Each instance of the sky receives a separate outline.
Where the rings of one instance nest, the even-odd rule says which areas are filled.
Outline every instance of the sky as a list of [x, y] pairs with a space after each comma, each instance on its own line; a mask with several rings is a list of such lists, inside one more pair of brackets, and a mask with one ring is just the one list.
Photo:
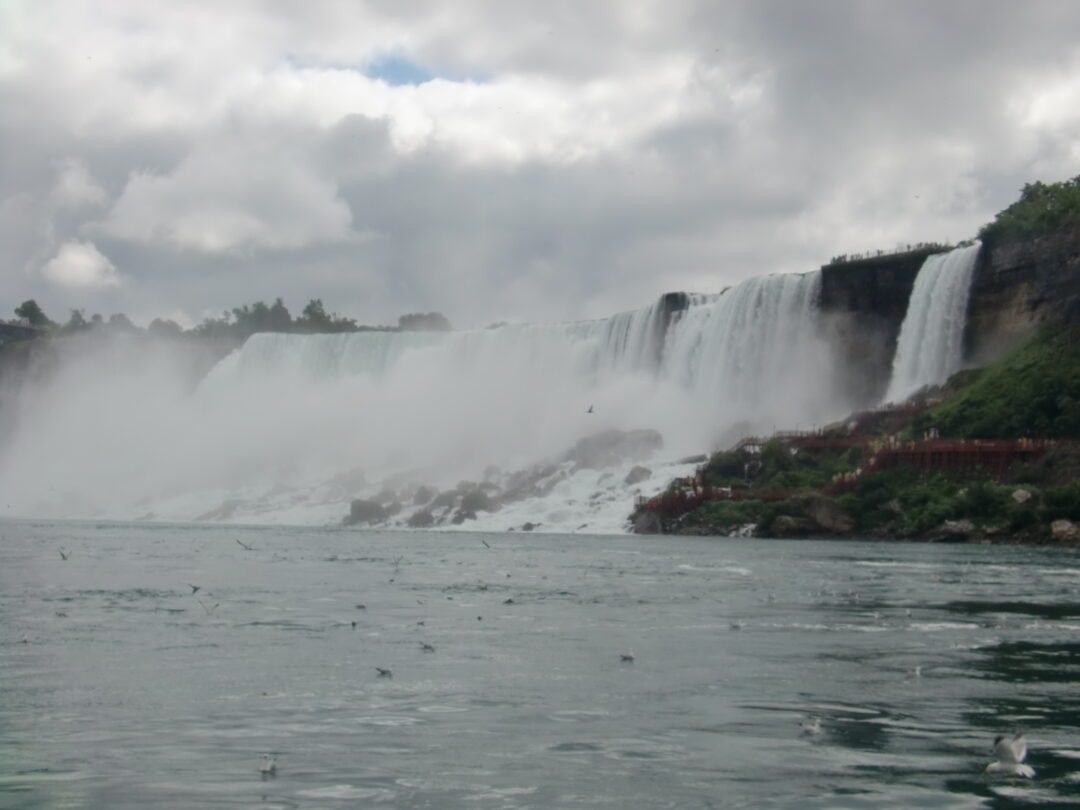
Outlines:
[[459, 329], [503, 321], [557, 321], [599, 317], [647, 305], [666, 290], [713, 292], [753, 275], [813, 270], [837, 254], [972, 237], [1031, 180], [1057, 181], [1080, 174], [1080, 4], [1070, 0], [806, 0], [554, 0], [356, 1], [212, 0], [0, 0], [0, 318], [31, 297], [59, 322], [75, 307], [89, 314], [123, 312], [140, 324], [161, 316], [189, 325], [238, 305], [281, 297], [296, 315], [310, 298], [365, 324], [394, 324], [402, 313], [440, 311]]

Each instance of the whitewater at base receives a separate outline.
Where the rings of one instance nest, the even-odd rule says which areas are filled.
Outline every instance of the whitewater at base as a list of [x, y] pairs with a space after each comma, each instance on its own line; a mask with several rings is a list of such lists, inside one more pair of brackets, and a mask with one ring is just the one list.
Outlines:
[[[205, 373], [192, 374], [188, 340], [172, 344], [144, 339], [60, 340], [50, 375], [26, 384], [7, 428], [0, 471], [4, 515], [319, 524], [341, 522], [355, 499], [375, 502], [372, 524], [392, 527], [624, 532], [636, 497], [652, 495], [695, 467], [684, 459], [727, 446], [745, 434], [824, 423], [845, 413], [847, 404], [836, 400], [831, 352], [822, 336], [819, 308], [820, 273], [752, 278], [715, 296], [668, 295], [646, 308], [595, 321], [512, 325], [450, 333], [376, 331], [330, 335], [257, 334]], [[607, 436], [619, 447], [582, 459], [580, 444]], [[478, 489], [474, 507], [462, 503], [460, 495]]]

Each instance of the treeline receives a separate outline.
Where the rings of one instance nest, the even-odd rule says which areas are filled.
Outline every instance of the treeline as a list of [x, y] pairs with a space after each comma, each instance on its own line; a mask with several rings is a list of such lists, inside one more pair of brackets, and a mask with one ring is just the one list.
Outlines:
[[19, 322], [42, 332], [64, 334], [89, 330], [109, 330], [147, 333], [156, 337], [179, 338], [184, 336], [240, 341], [257, 332], [272, 332], [309, 334], [348, 333], [366, 331], [449, 331], [453, 327], [441, 313], [411, 313], [400, 316], [396, 326], [372, 326], [358, 324], [356, 320], [327, 311], [321, 299], [311, 299], [297, 317], [293, 316], [280, 297], [271, 304], [259, 301], [223, 312], [220, 317], [209, 317], [188, 330], [171, 319], [155, 318], [143, 330], [122, 313], [112, 315], [107, 319], [97, 313], [87, 318], [83, 309], [71, 309], [69, 319], [62, 324], [52, 321], [33, 298], [25, 301], [13, 310]]
[[1022, 189], [1020, 199], [998, 213], [993, 222], [986, 225], [979, 231], [979, 238], [985, 243], [994, 241], [1004, 237], [1021, 237], [1032, 236], [1058, 229], [1073, 221], [1080, 221], [1080, 175], [1071, 179], [1055, 183], [1047, 184], [1038, 181], [1026, 184]]

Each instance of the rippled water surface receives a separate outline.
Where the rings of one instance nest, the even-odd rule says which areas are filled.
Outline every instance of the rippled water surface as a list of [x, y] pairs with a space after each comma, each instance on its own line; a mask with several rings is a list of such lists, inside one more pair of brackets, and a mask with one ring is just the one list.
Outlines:
[[[1, 808], [858, 808], [1079, 807], [1080, 800], [1080, 558], [1073, 553], [1024, 548], [622, 537], [376, 533], [325, 530], [0, 522], [0, 803]], [[1027, 735], [1034, 780], [984, 777], [994, 735], [1018, 730]], [[261, 778], [258, 757], [267, 751], [277, 756], [277, 776]], [[816, 717], [822, 730], [808, 734], [799, 725]]]

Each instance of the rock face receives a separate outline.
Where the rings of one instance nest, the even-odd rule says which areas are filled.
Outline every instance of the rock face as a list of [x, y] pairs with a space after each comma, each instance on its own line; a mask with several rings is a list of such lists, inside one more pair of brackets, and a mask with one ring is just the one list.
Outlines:
[[582, 439], [565, 455], [564, 460], [572, 462], [576, 468], [600, 469], [629, 461], [646, 460], [656, 451], [662, 447], [662, 437], [657, 431], [649, 429], [626, 431], [608, 430], [597, 433]]
[[977, 365], [988, 362], [1027, 336], [1040, 325], [1051, 322], [1080, 320], [1080, 225], [1073, 226], [1035, 238], [1005, 240], [984, 246], [975, 269], [965, 339], [967, 360]]
[[1051, 524], [1051, 535], [1057, 542], [1074, 543], [1080, 540], [1080, 527], [1067, 519], [1054, 520]]
[[648, 468], [640, 465], [635, 465], [624, 478], [624, 483], [628, 486], [632, 486], [645, 480], [652, 476], [652, 472]]
[[663, 529], [659, 515], [655, 511], [647, 510], [642, 510], [635, 513], [632, 530], [635, 534], [663, 534]]
[[351, 502], [349, 515], [343, 521], [344, 526], [377, 522], [385, 520], [393, 514], [390, 508], [375, 500], [356, 499]]
[[925, 539], [930, 542], [964, 542], [972, 539], [976, 532], [976, 528], [971, 520], [947, 520], [926, 534]]
[[790, 515], [778, 515], [769, 526], [769, 535], [779, 538], [799, 537], [808, 535], [814, 532], [816, 527], [813, 521], [809, 518]]
[[[973, 276], [965, 335], [964, 365], [982, 365], [991, 361], [1046, 323], [1080, 320], [1080, 225], [1075, 225], [1035, 238], [1005, 239], [982, 246]], [[844, 376], [845, 393], [855, 408], [877, 403], [888, 385], [897, 341], [914, 282], [927, 256], [936, 251], [929, 249], [823, 266], [819, 305], [826, 322], [827, 337], [835, 348], [837, 361], [848, 372]]]
[[816, 528], [831, 534], [846, 534], [854, 528], [855, 522], [851, 515], [836, 501], [824, 495], [812, 494], [797, 498], [805, 516], [813, 522]]
[[858, 407], [879, 401], [888, 385], [898, 337], [915, 279], [927, 256], [935, 251], [927, 249], [889, 256], [877, 257], [823, 266], [819, 306], [825, 317], [829, 338], [835, 347], [840, 365], [848, 371], [844, 376], [847, 399]]

